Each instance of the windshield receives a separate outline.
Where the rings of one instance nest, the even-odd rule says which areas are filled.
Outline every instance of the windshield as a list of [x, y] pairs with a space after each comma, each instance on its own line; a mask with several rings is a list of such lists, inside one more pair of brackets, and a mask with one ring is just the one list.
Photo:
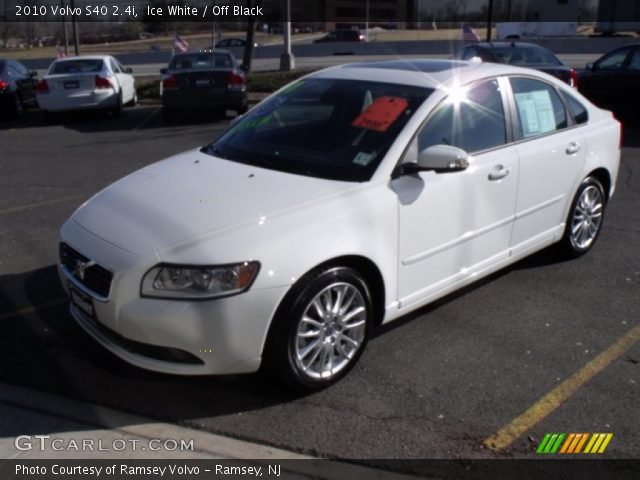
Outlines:
[[369, 180], [390, 146], [416, 110], [434, 90], [429, 88], [364, 81], [316, 78], [307, 78], [291, 84], [279, 93], [251, 110], [243, 119], [229, 129], [213, 144], [202, 150], [206, 153], [235, 161], [298, 174], [349, 181], [364, 181]]

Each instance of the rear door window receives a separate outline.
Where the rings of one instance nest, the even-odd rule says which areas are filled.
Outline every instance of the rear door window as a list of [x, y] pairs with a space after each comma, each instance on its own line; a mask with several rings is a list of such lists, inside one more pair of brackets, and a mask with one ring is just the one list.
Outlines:
[[527, 78], [510, 78], [515, 101], [518, 118], [518, 130], [521, 138], [529, 138], [559, 130], [568, 127], [567, 115], [564, 105], [555, 89], [550, 85], [540, 81]]

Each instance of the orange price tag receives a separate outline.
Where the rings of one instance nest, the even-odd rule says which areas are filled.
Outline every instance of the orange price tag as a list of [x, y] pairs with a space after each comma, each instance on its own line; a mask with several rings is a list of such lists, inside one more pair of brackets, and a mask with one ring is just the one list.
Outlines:
[[408, 103], [404, 98], [388, 96], [384, 96], [378, 98], [352, 122], [351, 126], [363, 128], [380, 132], [385, 132], [396, 120], [407, 107]]

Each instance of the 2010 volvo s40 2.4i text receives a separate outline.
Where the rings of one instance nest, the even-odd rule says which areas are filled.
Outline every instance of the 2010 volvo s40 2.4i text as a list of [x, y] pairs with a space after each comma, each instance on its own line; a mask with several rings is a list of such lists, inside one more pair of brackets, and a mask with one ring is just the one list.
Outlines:
[[609, 112], [599, 109], [567, 85], [544, 73], [506, 65], [424, 60], [349, 64], [317, 72], [286, 86], [236, 121], [213, 143], [149, 166], [111, 185], [83, 204], [61, 228], [60, 275], [71, 298], [71, 314], [82, 327], [113, 353], [138, 367], [178, 374], [222, 374], [254, 372], [264, 365], [289, 383], [314, 388], [326, 386], [345, 375], [360, 357], [372, 329], [555, 242], [572, 257], [592, 248], [602, 227], [605, 208], [614, 189], [620, 158], [620, 125]]

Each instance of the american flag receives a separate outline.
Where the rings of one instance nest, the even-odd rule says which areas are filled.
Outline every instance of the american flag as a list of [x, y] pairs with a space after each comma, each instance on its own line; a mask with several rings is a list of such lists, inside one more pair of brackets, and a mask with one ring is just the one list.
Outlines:
[[173, 40], [173, 44], [174, 48], [179, 50], [180, 52], [184, 52], [188, 50], [189, 45], [187, 41], [183, 39], [176, 33]]
[[63, 47], [58, 47], [57, 50], [57, 59], [62, 59], [66, 57], [65, 51], [61, 48]]
[[462, 27], [462, 37], [463, 41], [476, 42], [480, 42], [480, 38], [474, 30], [469, 25], [465, 24]]

